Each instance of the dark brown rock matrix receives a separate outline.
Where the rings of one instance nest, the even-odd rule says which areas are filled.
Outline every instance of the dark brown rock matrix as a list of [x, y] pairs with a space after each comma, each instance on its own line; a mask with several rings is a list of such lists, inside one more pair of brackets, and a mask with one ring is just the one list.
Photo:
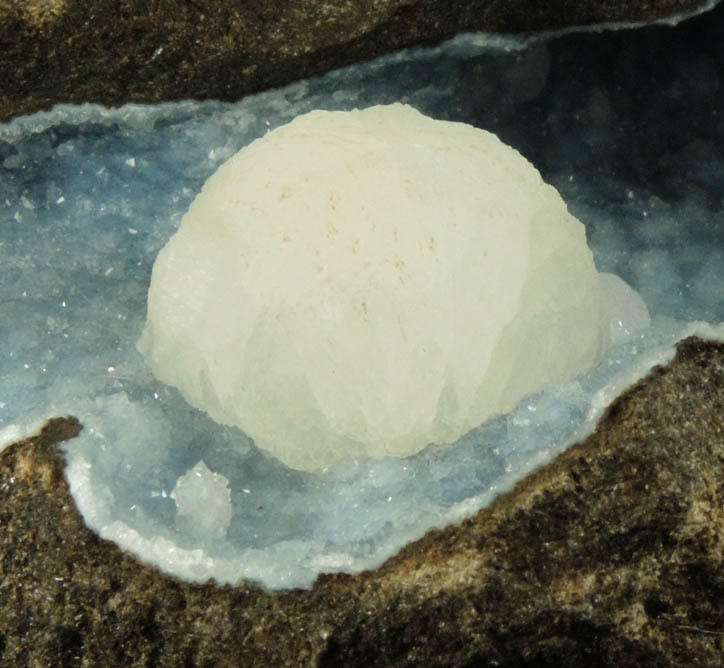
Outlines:
[[133, 102], [151, 103], [189, 98], [235, 100], [247, 94], [415, 44], [433, 44], [462, 31], [513, 32], [541, 30], [608, 21], [649, 21], [701, 7], [705, 0], [480, 0], [369, 0], [361, 3], [347, 0], [157, 0], [153, 2], [125, 0], [0, 0], [0, 121], [51, 107], [55, 103], [95, 102], [110, 106]]
[[0, 665], [7, 666], [577, 666], [721, 666], [724, 641], [724, 344], [690, 338], [680, 344], [675, 359], [629, 389], [610, 406], [594, 433], [460, 525], [430, 532], [372, 573], [321, 576], [312, 590], [269, 594], [254, 586], [222, 587], [181, 583], [142, 564], [86, 529], [69, 494], [57, 443], [73, 436], [82, 428], [74, 418], [49, 421], [40, 435], [11, 446], [0, 455]]

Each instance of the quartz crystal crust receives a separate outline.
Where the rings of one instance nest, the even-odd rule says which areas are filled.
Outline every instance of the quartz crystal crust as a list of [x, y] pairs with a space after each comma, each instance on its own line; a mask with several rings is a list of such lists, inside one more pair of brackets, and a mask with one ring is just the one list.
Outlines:
[[[84, 430], [64, 447], [73, 499], [95, 533], [168, 573], [195, 582], [255, 582], [272, 589], [310, 587], [321, 572], [371, 570], [427, 531], [466, 519], [567, 447], [590, 434], [606, 406], [628, 385], [671, 358], [674, 343], [690, 335], [722, 339], [722, 332], [687, 323], [724, 321], [721, 121], [711, 110], [721, 108], [721, 12], [703, 18], [691, 33], [687, 27], [528, 39], [463, 36], [440, 49], [408, 52], [226, 105], [211, 101], [113, 109], [67, 106], [0, 126], [0, 329], [5, 354], [0, 357], [0, 447], [36, 433], [49, 416], [77, 415]], [[250, 142], [312, 109], [346, 110], [403, 100], [428, 115], [491, 130], [532, 162], [583, 224], [599, 271], [611, 318], [612, 349], [593, 371], [526, 396], [509, 412], [486, 421], [448, 447], [428, 447], [412, 457], [344, 460], [321, 474], [292, 470], [257, 448], [241, 430], [216, 423], [151, 374], [135, 345], [144, 327], [152, 265], [204, 183], [222, 163]], [[595, 516], [583, 534], [556, 505], [530, 511], [531, 532], [521, 539], [523, 563], [540, 548], [560, 564], [555, 535], [540, 531], [546, 511], [585, 543], [601, 529]], [[616, 501], [640, 498], [621, 494], [620, 476], [647, 497], [652, 493], [650, 469], [601, 456]], [[702, 406], [689, 381], [672, 390], [662, 416], [684, 401], [672, 418], [674, 439]], [[600, 501], [613, 518], [628, 525], [612, 532], [621, 546], [631, 545], [630, 531], [640, 531], [639, 513]], [[631, 447], [650, 464], [649, 438], [667, 460], [668, 439], [642, 426]], [[490, 593], [515, 592], [510, 610], [526, 609], [530, 594], [512, 582], [502, 588], [494, 573]], [[88, 604], [115, 628], [115, 598], [104, 584], [97, 591], [110, 610]], [[559, 619], [557, 611], [536, 612], [511, 638], [523, 637], [541, 619]], [[615, 273], [640, 294], [651, 314], [651, 328], [642, 302], [621, 303], [631, 290], [610, 276]], [[685, 470], [702, 475], [687, 453], [700, 436], [680, 442]], [[73, 600], [62, 592], [32, 587], [40, 601]], [[400, 609], [390, 608], [389, 623], [410, 638], [409, 624], [399, 625]], [[271, 645], [289, 636], [287, 618], [282, 617]], [[224, 610], [208, 627], [211, 637], [229, 620]], [[620, 583], [630, 612], [629, 586], [614, 568], [611, 578]], [[54, 554], [24, 533], [17, 543]], [[84, 659], [97, 666], [124, 662], [100, 659], [83, 650]], [[151, 616], [158, 614], [156, 599], [142, 583]], [[213, 503], [184, 504], [192, 494], [208, 494]], [[577, 490], [571, 506], [581, 509], [590, 492]], [[126, 647], [138, 648], [139, 628], [132, 626]], [[355, 625], [341, 622], [362, 655]], [[456, 556], [452, 570], [459, 582], [468, 581]], [[611, 543], [602, 542], [601, 559], [611, 564]], [[552, 581], [545, 570], [541, 585], [548, 601]], [[33, 638], [16, 636], [19, 649], [35, 646]], [[74, 589], [79, 585], [77, 567], [64, 583]], [[9, 617], [17, 617], [20, 603], [8, 598]], [[668, 621], [660, 626], [666, 637], [679, 638]], [[139, 619], [136, 599], [128, 606], [131, 622]], [[661, 488], [683, 498], [668, 479]], [[111, 589], [118, 583], [117, 566], [111, 567]], [[696, 611], [691, 624], [713, 617]], [[193, 522], [207, 514], [208, 531]], [[328, 665], [350, 664], [333, 654]], [[602, 585], [593, 582], [594, 605]], [[232, 623], [234, 637], [248, 638]], [[260, 665], [282, 665], [271, 657]], [[77, 609], [66, 617], [75, 626]], [[52, 628], [37, 619], [33, 628]], [[706, 378], [701, 388], [716, 389]]]
[[492, 134], [466, 124], [432, 120], [408, 105], [394, 104], [347, 112], [312, 111], [254, 141], [221, 166], [206, 184], [155, 263], [148, 299], [148, 320], [139, 344], [157, 378], [180, 389], [188, 401], [221, 423], [238, 426], [290, 468], [320, 470], [347, 456], [409, 456], [431, 443], [450, 443], [488, 418], [509, 409], [525, 395], [593, 368], [609, 345], [608, 325], [599, 278], [582, 224], [569, 214], [562, 199], [527, 160]]

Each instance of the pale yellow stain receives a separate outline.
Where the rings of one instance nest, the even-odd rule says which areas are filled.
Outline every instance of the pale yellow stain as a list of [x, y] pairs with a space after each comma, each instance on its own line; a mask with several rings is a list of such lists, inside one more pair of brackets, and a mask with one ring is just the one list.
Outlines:
[[46, 27], [58, 20], [64, 13], [68, 4], [68, 0], [27, 0], [21, 4], [19, 2], [17, 7], [21, 12], [20, 17], [27, 25], [33, 28], [41, 28]]

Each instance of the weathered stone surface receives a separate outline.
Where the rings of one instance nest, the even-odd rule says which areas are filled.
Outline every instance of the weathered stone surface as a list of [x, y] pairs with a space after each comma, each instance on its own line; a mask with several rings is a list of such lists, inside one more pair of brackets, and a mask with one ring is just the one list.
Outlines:
[[590, 438], [571, 448], [461, 525], [431, 532], [406, 548], [377, 571], [353, 576], [321, 576], [312, 590], [268, 594], [254, 586], [224, 587], [184, 584], [144, 566], [86, 529], [69, 495], [57, 443], [76, 434], [81, 426], [73, 419], [53, 419], [38, 436], [8, 447], [0, 456], [0, 665], [125, 666], [131, 665], [194, 666], [359, 666], [382, 665], [407, 666], [720, 666], [724, 642], [724, 419], [724, 344], [690, 338], [679, 345], [676, 358], [666, 367], [658, 367], [613, 403]]
[[110, 106], [131, 102], [151, 103], [188, 98], [238, 99], [243, 95], [415, 44], [438, 42], [461, 31], [511, 32], [550, 29], [608, 21], [648, 21], [688, 11], [705, 4], [703, 0], [548, 0], [532, 3], [527, 0], [370, 0], [366, 3], [337, 0], [208, 0], [198, 3], [170, 0], [149, 3], [138, 0], [98, 0], [90, 4], [81, 0], [0, 0], [0, 121], [50, 107], [57, 102], [95, 102]]

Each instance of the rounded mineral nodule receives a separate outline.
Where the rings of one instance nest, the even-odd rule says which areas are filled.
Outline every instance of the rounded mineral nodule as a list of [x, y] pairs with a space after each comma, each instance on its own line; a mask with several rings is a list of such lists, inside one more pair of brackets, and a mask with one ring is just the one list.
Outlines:
[[272, 131], [239, 151], [211, 176], [155, 262], [148, 297], [148, 320], [138, 345], [157, 378], [178, 388], [189, 402], [220, 422], [241, 427], [262, 448], [293, 468], [315, 471], [348, 456], [407, 456], [433, 442], [448, 443], [548, 383], [572, 377], [595, 366], [608, 345], [608, 324], [599, 280], [582, 224], [569, 214], [560, 196], [525, 158], [490, 133], [465, 124], [433, 120], [402, 104], [344, 112], [312, 111]]

